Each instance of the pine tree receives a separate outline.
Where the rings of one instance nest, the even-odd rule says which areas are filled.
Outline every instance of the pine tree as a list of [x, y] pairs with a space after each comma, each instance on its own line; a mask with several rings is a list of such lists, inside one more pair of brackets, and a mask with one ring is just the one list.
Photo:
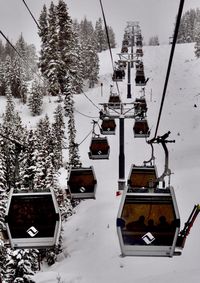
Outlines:
[[74, 103], [72, 99], [71, 104], [72, 102], [72, 107], [70, 111], [69, 110], [68, 129], [69, 149], [69, 166], [76, 167], [80, 167], [81, 165], [80, 159], [78, 146], [76, 143], [75, 138], [76, 140], [76, 134], [75, 123], [74, 116], [73, 105]]
[[1, 132], [4, 137], [3, 140], [4, 142], [2, 148], [2, 154], [3, 152], [6, 167], [6, 171], [5, 175], [7, 183], [9, 188], [12, 186], [16, 186], [18, 181], [19, 160], [22, 149], [20, 145], [21, 144], [23, 145], [24, 138], [26, 134], [26, 129], [22, 126], [22, 122], [20, 117], [18, 113], [15, 109], [15, 106], [11, 95], [9, 90], [8, 89], [7, 98], [7, 103], [5, 112], [3, 115], [3, 122], [1, 126]]
[[[109, 39], [110, 43], [110, 47], [113, 48], [117, 47], [116, 46], [115, 34], [111, 26], [107, 26]], [[104, 31], [105, 35], [105, 41], [107, 42], [106, 31]], [[107, 43], [107, 48], [106, 49], [110, 48], [109, 47]]]
[[48, 65], [45, 71], [45, 75], [47, 78], [49, 82], [49, 93], [53, 96], [59, 95], [58, 94], [60, 90], [59, 81], [59, 76], [58, 74], [60, 69], [60, 65], [58, 47], [57, 23], [56, 12], [56, 8], [52, 1], [49, 9], [48, 20], [48, 44], [46, 52], [48, 53], [46, 54]]
[[21, 192], [23, 190], [33, 191], [34, 189], [34, 179], [36, 172], [36, 163], [38, 151], [37, 148], [38, 143], [36, 137], [36, 136], [33, 130], [30, 130], [27, 136], [27, 138], [25, 142], [25, 151], [23, 155], [23, 159], [21, 163], [20, 170], [20, 188]]
[[91, 21], [89, 21], [85, 18], [80, 24], [80, 41], [82, 53], [83, 63], [83, 68], [84, 80], [88, 80], [89, 86], [90, 87], [94, 87], [94, 85], [97, 81], [98, 80], [99, 66], [99, 60], [97, 52], [97, 43], [95, 33]]
[[6, 88], [5, 72], [5, 65], [4, 67], [5, 62], [1, 62], [0, 65], [0, 96], [5, 96]]
[[195, 11], [195, 9], [191, 9], [185, 12], [182, 16], [179, 28], [177, 43], [186, 43], [195, 42], [195, 37], [196, 29], [199, 19], [200, 15], [200, 11], [198, 7]]
[[200, 21], [198, 21], [197, 25], [196, 23], [195, 34], [195, 40], [196, 40], [194, 48], [195, 49], [194, 53], [195, 51], [195, 56], [198, 58], [200, 58]]
[[65, 137], [64, 132], [65, 126], [63, 114], [63, 109], [61, 105], [59, 103], [55, 110], [54, 115], [54, 122], [52, 125], [52, 131], [54, 146], [54, 166], [58, 171], [63, 164], [62, 154], [62, 150], [64, 146], [64, 139]]
[[98, 52], [102, 52], [102, 51], [107, 49], [107, 46], [105, 34], [103, 27], [103, 23], [101, 18], [100, 18], [96, 21], [95, 28], [95, 32], [97, 44], [97, 50]]
[[89, 84], [89, 88], [93, 88], [98, 81], [99, 67], [99, 59], [98, 55], [96, 51], [93, 47], [93, 41], [91, 40], [92, 41], [88, 41], [87, 50], [88, 57], [87, 58], [87, 65], [88, 71], [87, 69]]
[[69, 76], [72, 82], [73, 92], [78, 94], [82, 89], [83, 82], [82, 73], [81, 62], [80, 49], [77, 37], [73, 30], [73, 26], [71, 18], [68, 12], [68, 9], [66, 4], [63, 0], [59, 0], [57, 7], [58, 29], [58, 45], [60, 57], [60, 61], [59, 80], [61, 87], [61, 92], [64, 93], [65, 85]]
[[8, 42], [9, 41], [6, 41], [5, 48], [4, 52], [5, 50], [5, 59], [7, 55], [8, 56], [12, 59], [15, 57], [15, 51], [14, 50]]
[[19, 57], [15, 57], [15, 58], [13, 61], [11, 72], [11, 79], [10, 77], [11, 83], [11, 90], [13, 97], [20, 98], [23, 103], [26, 103], [27, 90], [27, 86], [25, 78], [24, 68], [22, 64], [21, 65], [21, 60]]
[[159, 44], [159, 39], [157, 35], [155, 36], [150, 37], [149, 42], [149, 46], [158, 46]]
[[22, 32], [21, 34], [15, 45], [15, 46], [17, 50], [20, 55], [20, 58], [17, 53], [15, 56], [15, 59], [17, 59], [17, 63], [18, 67], [20, 70], [21, 74], [23, 74], [25, 82], [26, 81], [31, 79], [30, 75], [29, 75], [30, 73], [29, 68], [30, 70], [28, 59], [28, 46], [23, 37]]
[[39, 60], [39, 66], [42, 74], [46, 77], [46, 72], [48, 68], [48, 64], [49, 62], [46, 50], [47, 50], [48, 46], [48, 25], [47, 14], [47, 10], [46, 5], [44, 5], [39, 18], [40, 30], [39, 28], [38, 33], [41, 39], [41, 48]]
[[37, 81], [38, 80], [34, 80], [32, 84], [31, 90], [31, 94], [28, 99], [28, 105], [34, 117], [35, 116], [40, 115], [42, 110], [43, 101], [42, 90], [41, 92], [41, 87]]
[[38, 251], [36, 250], [21, 249], [17, 250], [7, 249], [6, 268], [4, 276], [5, 280], [5, 282], [11, 283], [34, 283], [34, 282], [30, 277], [30, 275], [34, 275], [35, 271], [38, 270], [38, 259], [37, 261], [38, 255]]

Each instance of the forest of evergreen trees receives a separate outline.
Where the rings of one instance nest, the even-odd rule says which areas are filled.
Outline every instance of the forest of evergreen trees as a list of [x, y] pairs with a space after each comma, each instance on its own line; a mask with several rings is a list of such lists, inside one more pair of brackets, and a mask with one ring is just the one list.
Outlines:
[[191, 9], [183, 14], [181, 20], [178, 34], [177, 43], [187, 43], [196, 42], [197, 38], [199, 38], [199, 36], [200, 30], [199, 32], [200, 24], [200, 9], [198, 8], [196, 9]]
[[[81, 21], [72, 20], [69, 14], [67, 5], [64, 0], [59, 0], [56, 6], [52, 1], [49, 7], [44, 5], [38, 21], [40, 27], [38, 31], [41, 41], [41, 49], [38, 57], [35, 45], [28, 45], [21, 34], [15, 44], [8, 41], [5, 44], [0, 40], [0, 96], [6, 96], [6, 107], [0, 127], [0, 233], [4, 234], [6, 230], [4, 217], [10, 189], [14, 188], [15, 192], [30, 191], [42, 191], [52, 187], [57, 198], [63, 222], [72, 214], [74, 204], [69, 199], [61, 197], [63, 193], [58, 182], [58, 172], [60, 168], [64, 167], [68, 170], [70, 166], [76, 167], [81, 165], [78, 148], [76, 142], [76, 133], [74, 117], [74, 104], [73, 95], [82, 92], [83, 87], [93, 88], [98, 81], [99, 65], [98, 53], [108, 49], [107, 39], [105, 29], [101, 18], [97, 19], [95, 26], [85, 18]], [[39, 260], [44, 260], [50, 265], [56, 261], [56, 256], [62, 249], [62, 234], [59, 245], [53, 249], [38, 250], [34, 249], [20, 249], [14, 250], [0, 242], [0, 272], [4, 283], [23, 283], [33, 282], [30, 276], [39, 269]], [[43, 111], [43, 99], [44, 95], [57, 96], [57, 106], [54, 113], [54, 120], [51, 124], [48, 116], [41, 118], [35, 129], [29, 129], [23, 124], [20, 116], [15, 107], [15, 100], [19, 99], [21, 103], [26, 104], [33, 116], [41, 115]], [[114, 32], [109, 25], [108, 30], [111, 49], [116, 46]], [[68, 154], [67, 163], [63, 164], [63, 149], [68, 147]], [[67, 125], [63, 122], [65, 117]]]

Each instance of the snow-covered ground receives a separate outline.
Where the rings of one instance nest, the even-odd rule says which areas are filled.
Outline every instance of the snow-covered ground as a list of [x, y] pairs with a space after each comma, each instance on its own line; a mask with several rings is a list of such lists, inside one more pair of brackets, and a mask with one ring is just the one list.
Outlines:
[[[175, 283], [198, 282], [200, 275], [200, 264], [199, 260], [200, 246], [199, 236], [200, 230], [200, 217], [198, 217], [191, 231], [181, 256], [172, 258], [138, 257], [121, 257], [119, 244], [116, 229], [116, 219], [121, 197], [115, 195], [118, 188], [118, 147], [119, 143], [118, 128], [118, 120], [116, 135], [108, 137], [111, 150], [109, 160], [89, 160], [88, 151], [91, 138], [91, 134], [80, 146], [80, 155], [84, 166], [94, 166], [98, 184], [96, 200], [84, 200], [76, 207], [74, 215], [64, 224], [63, 251], [58, 258], [58, 262], [49, 267], [44, 264], [41, 271], [34, 276], [34, 280], [38, 283], [57, 283], [59, 277], [62, 283], [125, 283], [135, 282], [140, 283], [171, 282]], [[174, 188], [181, 218], [181, 227], [182, 229], [194, 205], [200, 202], [199, 172], [200, 168], [200, 63], [194, 56], [194, 44], [189, 44], [176, 45], [174, 58], [158, 133], [159, 136], [171, 130], [170, 139], [176, 139], [175, 143], [168, 145], [170, 156], [170, 167], [172, 171], [171, 184]], [[151, 129], [151, 138], [154, 134], [165, 78], [171, 45], [161, 46], [154, 47], [145, 46], [143, 59], [146, 77], [150, 78], [145, 88], [146, 98], [148, 105], [148, 122]], [[142, 165], [143, 161], [150, 159], [151, 149], [144, 139], [135, 139], [133, 135], [133, 119], [125, 119], [125, 137], [126, 179], [128, 176], [131, 164]], [[77, 131], [77, 143], [83, 141], [92, 128], [92, 120], [98, 120], [99, 110], [83, 95], [76, 95], [75, 100], [75, 116]], [[99, 86], [85, 93], [99, 108], [99, 103], [108, 102], [112, 71], [109, 52], [100, 53], [100, 75]], [[134, 77], [135, 69], [132, 69], [132, 98], [127, 101], [127, 76], [124, 81], [118, 84], [123, 102], [132, 102], [141, 95], [141, 88], [134, 86]], [[155, 145], [156, 165], [159, 173], [163, 173], [164, 165], [164, 153], [160, 145]], [[34, 126], [38, 118], [32, 118], [26, 106], [18, 104], [16, 108], [20, 110], [24, 122]], [[52, 117], [55, 104], [52, 99], [51, 103], [46, 99], [43, 115], [47, 112]], [[66, 178], [60, 178], [62, 187], [66, 187]], [[113, 49], [113, 55], [116, 60], [119, 50]], [[103, 83], [103, 94], [101, 90], [100, 83]], [[66, 176], [64, 169], [62, 175]]]

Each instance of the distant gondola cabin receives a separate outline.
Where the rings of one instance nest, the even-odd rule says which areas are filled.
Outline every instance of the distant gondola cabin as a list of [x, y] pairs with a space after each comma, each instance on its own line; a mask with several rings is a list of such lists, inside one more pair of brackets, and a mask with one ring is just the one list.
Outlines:
[[75, 199], [87, 199], [92, 198], [90, 199], [95, 199], [96, 192], [97, 182], [94, 170], [92, 166], [89, 167], [71, 168], [69, 173], [68, 182], [67, 180], [68, 189], [72, 198]]
[[121, 51], [121, 53], [128, 53], [128, 47], [126, 46], [122, 46]]
[[93, 137], [91, 141], [89, 154], [89, 158], [92, 159], [109, 159], [110, 147], [108, 143], [107, 137]]
[[52, 190], [47, 192], [29, 193], [15, 193], [11, 192], [9, 199], [5, 218], [8, 235], [10, 242], [12, 248], [48, 248], [53, 247], [58, 244], [60, 234], [61, 224], [61, 220], [59, 211], [58, 206], [54, 194]]
[[148, 123], [146, 119], [141, 119], [143, 120], [135, 120], [135, 123], [133, 127], [134, 137], [137, 138], [142, 138], [149, 137], [150, 133]]
[[136, 49], [136, 56], [138, 56], [142, 57], [143, 55], [143, 50], [141, 49]]
[[119, 69], [115, 69], [113, 74], [112, 79], [114, 81], [122, 81], [125, 75], [125, 71], [122, 69], [123, 70]]
[[152, 188], [156, 188], [158, 184], [157, 182], [158, 174], [157, 176], [157, 171], [155, 166], [140, 166], [132, 165], [127, 183], [129, 191], [133, 191], [142, 189], [143, 190]]
[[102, 121], [101, 128], [101, 134], [108, 135], [114, 135], [115, 133], [116, 126], [115, 119], [111, 119], [107, 118], [106, 120], [106, 118]]
[[146, 81], [145, 77], [144, 72], [143, 70], [136, 70], [136, 75], [135, 80], [136, 86], [144, 86], [146, 85]]
[[135, 108], [134, 106], [135, 114], [138, 114], [142, 112], [142, 113], [146, 113], [147, 111], [147, 104], [145, 98], [136, 98], [135, 103]]
[[112, 93], [109, 98], [108, 105], [108, 107], [116, 108], [120, 108], [121, 102], [120, 96], [118, 94], [114, 94]]

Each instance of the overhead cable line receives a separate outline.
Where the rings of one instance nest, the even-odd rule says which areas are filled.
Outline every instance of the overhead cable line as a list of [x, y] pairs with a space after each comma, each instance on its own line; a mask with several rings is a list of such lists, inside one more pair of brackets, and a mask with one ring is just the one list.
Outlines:
[[39, 30], [41, 29], [39, 23], [38, 22], [32, 13], [27, 4], [25, 1], [26, 0], [22, 0], [28, 11], [36, 24]]
[[0, 29], [0, 33], [9, 44], [11, 46], [21, 59], [23, 59], [23, 57], [22, 56], [14, 46], [5, 35]]
[[2, 31], [1, 29], [0, 32], [0, 33], [8, 43], [13, 49], [17, 54], [24, 62], [33, 72], [34, 73], [36, 74], [39, 79], [44, 81], [44, 80], [33, 68], [28, 62], [26, 58], [24, 58], [16, 48], [9, 40]]
[[93, 131], [93, 129], [92, 129], [81, 142], [80, 142], [76, 145], [79, 146], [90, 136]]
[[177, 18], [176, 24], [174, 32], [173, 40], [170, 54], [166, 76], [163, 92], [162, 97], [159, 113], [156, 128], [155, 133], [153, 139], [155, 139], [157, 135], [159, 125], [161, 117], [161, 115], [165, 98], [168, 82], [171, 69], [172, 62], [175, 48], [178, 35], [179, 28], [184, 4], [184, 0], [180, 0], [179, 8]]
[[84, 96], [95, 106], [98, 110], [101, 110], [90, 98], [86, 95], [84, 91], [83, 92]]
[[86, 117], [89, 118], [96, 119], [100, 117], [94, 117], [87, 115], [83, 113], [82, 113], [76, 109], [74, 109], [75, 111], [81, 115]]
[[[105, 29], [106, 33], [107, 40], [109, 48], [109, 49], [111, 60], [113, 72], [114, 72], [114, 62], [112, 54], [111, 46], [110, 41], [108, 30], [105, 16], [103, 5], [101, 0], [99, 0], [100, 2], [101, 9], [104, 22]], [[114, 83], [116, 83], [116, 87], [117, 87], [118, 94], [120, 94], [119, 89], [119, 87], [117, 81]]]

